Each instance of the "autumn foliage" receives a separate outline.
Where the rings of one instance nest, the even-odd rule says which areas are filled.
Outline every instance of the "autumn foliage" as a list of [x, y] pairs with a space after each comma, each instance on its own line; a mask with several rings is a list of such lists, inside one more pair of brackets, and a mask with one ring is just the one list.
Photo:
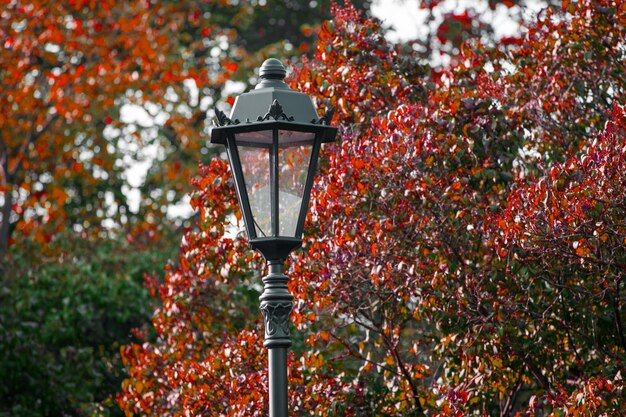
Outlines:
[[[167, 207], [180, 202], [189, 189], [189, 179], [199, 160], [213, 152], [205, 141], [207, 107], [223, 100], [233, 102], [224, 87], [227, 81], [248, 82], [250, 72], [271, 53], [287, 57], [307, 51], [315, 26], [329, 13], [327, 1], [302, 6], [288, 2], [278, 5], [239, 3], [217, 0], [199, 2], [88, 0], [8, 2], [2, 6], [0, 25], [0, 127], [0, 258], [4, 258], [10, 246], [21, 238], [32, 238], [45, 245], [55, 240], [65, 230], [72, 230], [94, 240], [113, 230], [136, 240], [154, 240], [166, 221]], [[264, 30], [259, 29], [258, 20], [265, 21]], [[146, 174], [137, 168], [145, 165]]]
[[207, 108], [234, 99], [225, 84], [247, 84], [254, 68], [272, 53], [287, 59], [308, 50], [319, 23], [330, 16], [329, 2], [236, 2], [225, 0], [199, 1], [36, 0], [32, 1], [3, 1], [0, 10], [0, 351], [0, 415], [22, 416], [77, 415], [121, 415], [111, 396], [120, 390], [124, 370], [118, 353], [120, 344], [130, 343], [130, 329], [149, 319], [152, 306], [142, 275], [159, 271], [178, 249], [182, 226], [195, 216], [188, 209], [185, 218], [170, 215], [170, 207], [182, 201], [190, 188], [189, 179], [201, 158], [209, 160], [216, 149], [207, 146]]
[[[33, 237], [41, 242], [48, 242], [65, 229], [73, 229], [96, 237], [105, 221], [139, 232], [145, 227], [137, 223], [123, 193], [130, 190], [126, 170], [132, 162], [142, 158], [137, 148], [162, 140], [163, 136], [147, 135], [140, 123], [124, 123], [119, 110], [125, 105], [150, 108], [154, 114], [172, 104], [172, 96], [178, 94], [178, 102], [186, 102], [182, 80], [193, 80], [199, 88], [210, 87], [206, 68], [185, 66], [180, 53], [180, 43], [171, 40], [166, 34], [173, 30], [183, 30], [182, 24], [193, 11], [183, 6], [168, 5], [151, 5], [148, 1], [134, 3], [71, 1], [26, 4], [14, 2], [3, 7], [1, 30], [3, 46], [0, 50], [2, 89], [0, 100], [2, 134], [0, 144], [0, 191], [4, 197], [0, 247], [3, 256], [10, 242], [19, 236]], [[187, 151], [199, 155], [199, 145], [191, 133], [201, 128], [204, 117], [193, 113], [199, 109], [188, 106], [190, 116], [172, 111], [168, 124], [172, 131], [178, 131]], [[176, 160], [163, 163], [164, 171], [175, 170]], [[160, 215], [160, 203], [157, 208], [149, 207], [145, 215]], [[188, 45], [190, 51], [207, 48], [200, 43]], [[188, 24], [198, 31], [203, 21]]]
[[[508, 41], [492, 46], [462, 42], [451, 68], [436, 72], [405, 49], [385, 42], [378, 22], [363, 17], [350, 6], [334, 8], [334, 19], [321, 28], [315, 56], [294, 74], [292, 85], [316, 97], [319, 107], [336, 106], [342, 140], [324, 149], [303, 248], [288, 261], [291, 291], [296, 296], [294, 345], [290, 360], [290, 409], [293, 415], [344, 416], [399, 415], [461, 416], [466, 415], [619, 415], [624, 412], [626, 355], [625, 323], [626, 209], [626, 130], [624, 66], [625, 11], [620, 2], [584, 0], [545, 10], [518, 43]], [[118, 402], [128, 415], [198, 415], [265, 416], [266, 357], [260, 339], [260, 314], [256, 311], [262, 262], [226, 224], [241, 227], [231, 175], [225, 162], [215, 156], [194, 181], [192, 204], [201, 211], [201, 223], [185, 234], [179, 266], [170, 266], [165, 281], [151, 286], [163, 303], [153, 316], [154, 338], [144, 329], [144, 342], [121, 348], [129, 374]]]

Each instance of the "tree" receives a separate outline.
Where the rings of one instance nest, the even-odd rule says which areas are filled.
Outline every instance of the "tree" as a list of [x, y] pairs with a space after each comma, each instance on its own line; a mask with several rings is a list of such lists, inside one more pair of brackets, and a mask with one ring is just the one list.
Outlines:
[[159, 263], [173, 255], [169, 245], [150, 243], [149, 247], [138, 250], [137, 244], [113, 239], [101, 239], [96, 242], [75, 237], [63, 238], [53, 244], [60, 258], [43, 256], [37, 262], [33, 261], [33, 253], [42, 252], [42, 243], [25, 239], [21, 244], [26, 246], [8, 260], [0, 297], [0, 325], [2, 329], [0, 343], [0, 414], [18, 417], [56, 415], [122, 415], [113, 400], [124, 376], [118, 347], [129, 340], [130, 329], [141, 326], [152, 314], [151, 296], [143, 284], [143, 275], [147, 272], [163, 276]]
[[439, 70], [444, 67], [457, 65], [463, 44], [477, 40], [486, 45], [491, 46], [497, 43], [505, 44], [520, 44], [523, 31], [533, 24], [535, 18], [533, 10], [540, 10], [548, 6], [561, 5], [553, 0], [538, 1], [518, 0], [481, 0], [470, 2], [455, 2], [448, 0], [419, 0], [414, 2], [400, 1], [408, 5], [416, 5], [422, 20], [414, 22], [419, 28], [417, 38], [408, 40], [405, 46], [415, 51], [414, 58]]
[[[206, 68], [185, 67], [178, 44], [165, 35], [178, 20], [184, 20], [189, 10], [182, 7], [152, 5], [147, 1], [125, 6], [114, 2], [80, 2], [64, 3], [12, 4], [5, 8], [1, 30], [3, 35], [2, 61], [8, 64], [2, 69], [2, 139], [0, 149], [3, 212], [0, 239], [1, 255], [5, 254], [14, 228], [41, 241], [49, 241], [65, 227], [98, 236], [105, 220], [130, 225], [132, 213], [122, 191], [128, 186], [125, 171], [137, 153], [136, 142], [143, 140], [152, 141], [136, 129], [120, 123], [120, 107], [127, 103], [138, 102], [147, 106], [157, 106], [168, 101], [166, 93], [184, 95], [182, 80], [191, 79], [201, 86], [208, 82]], [[190, 52], [199, 49], [197, 45], [191, 45]]]
[[[227, 80], [239, 80], [269, 53], [278, 53], [287, 56], [304, 52], [316, 26], [328, 13], [326, 1], [303, 7], [287, 2], [276, 7], [243, 3], [235, 7], [225, 7], [228, 2], [217, 0], [198, 3], [143, 1], [129, 4], [112, 1], [96, 2], [90, 1], [11, 3], [4, 8], [0, 32], [4, 40], [0, 50], [2, 90], [0, 100], [2, 133], [0, 137], [0, 186], [2, 214], [0, 226], [0, 257], [4, 257], [14, 232], [48, 242], [65, 228], [95, 236], [118, 227], [133, 234], [153, 235], [165, 218], [167, 207], [179, 201], [188, 189], [188, 180], [199, 159], [214, 151], [206, 146], [206, 107], [222, 100], [222, 90]], [[258, 17], [267, 17], [267, 29], [277, 25], [289, 31], [289, 43], [280, 43], [273, 34], [266, 49], [258, 45]], [[139, 189], [138, 208], [131, 207], [128, 195], [138, 185], [129, 168], [143, 161], [153, 164]], [[246, 69], [237, 76], [240, 66]]]
[[[296, 2], [272, 2], [272, 6], [219, 0], [198, 2], [144, 1], [132, 2], [72, 0], [68, 2], [8, 2], [2, 9], [0, 56], [0, 211], [0, 334], [0, 380], [0, 415], [51, 415], [120, 414], [111, 409], [110, 395], [119, 389], [123, 371], [115, 352], [119, 344], [130, 343], [130, 329], [149, 319], [147, 312], [152, 308], [142, 284], [144, 272], [161, 281], [159, 270], [179, 249], [181, 221], [167, 218], [168, 207], [178, 202], [189, 188], [189, 178], [200, 160], [216, 151], [206, 143], [206, 109], [214, 103], [232, 101], [224, 87], [228, 80], [248, 83], [252, 69], [239, 69], [262, 61], [268, 54], [295, 55], [307, 50], [317, 25], [329, 14], [328, 1], [312, 2], [303, 7]], [[258, 42], [258, 15], [276, 19], [267, 26], [284, 28], [290, 34], [288, 43], [277, 41], [277, 31], [270, 31], [272, 44], [262, 48]], [[143, 176], [130, 168], [144, 164], [149, 168], [144, 181], [130, 176]]]
[[[609, 1], [583, 1], [545, 10], [519, 43], [503, 42], [491, 48], [477, 42], [461, 45], [455, 66], [439, 72], [429, 70], [404, 48], [385, 43], [378, 22], [363, 17], [352, 7], [334, 7], [334, 19], [321, 28], [315, 55], [291, 80], [296, 87], [316, 96], [321, 107], [336, 105], [342, 140], [324, 149], [303, 251], [289, 259], [290, 289], [299, 301], [292, 317], [298, 331], [290, 361], [291, 388], [290, 407], [296, 415], [501, 415], [561, 415], [579, 413], [615, 415], [624, 412], [622, 378], [626, 349], [623, 342], [624, 304], [624, 158], [625, 140], [624, 93], [623, 6]], [[179, 268], [171, 269], [159, 290], [163, 305], [152, 319], [157, 338], [123, 348], [122, 355], [130, 375], [118, 400], [128, 414], [162, 415], [209, 414], [213, 411], [229, 415], [264, 415], [264, 353], [259, 338], [260, 322], [255, 308], [260, 258], [244, 249], [243, 240], [224, 237], [224, 222], [238, 214], [230, 174], [224, 161], [214, 157], [195, 182], [194, 205], [202, 209], [200, 228], [186, 234]]]

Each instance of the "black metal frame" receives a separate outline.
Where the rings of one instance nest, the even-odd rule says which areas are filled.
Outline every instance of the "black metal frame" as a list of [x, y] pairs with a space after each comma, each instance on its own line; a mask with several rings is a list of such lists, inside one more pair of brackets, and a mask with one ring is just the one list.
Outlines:
[[[308, 123], [294, 122], [279, 120], [272, 120], [242, 123], [237, 120], [233, 122], [224, 115], [221, 111], [217, 110], [215, 114], [221, 114], [223, 118], [218, 119], [221, 125], [213, 127], [211, 131], [211, 143], [221, 144], [227, 146], [227, 135], [231, 134], [255, 132], [256, 131], [265, 131], [273, 129], [315, 133], [320, 135], [321, 143], [334, 142], [338, 128], [323, 124], [327, 115], [323, 117], [316, 123]], [[327, 113], [332, 113], [332, 109]]]

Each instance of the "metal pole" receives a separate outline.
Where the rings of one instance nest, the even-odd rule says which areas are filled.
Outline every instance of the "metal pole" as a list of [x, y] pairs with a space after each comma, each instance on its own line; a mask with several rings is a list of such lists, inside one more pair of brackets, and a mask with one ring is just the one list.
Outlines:
[[287, 374], [287, 348], [268, 348], [269, 364], [269, 407], [270, 417], [285, 417], [288, 415], [287, 394], [288, 389]]
[[288, 278], [283, 272], [283, 260], [268, 260], [269, 274], [263, 278], [264, 290], [260, 297], [260, 309], [264, 317], [265, 327], [265, 338], [264, 345], [268, 350], [269, 386], [269, 417], [287, 417], [287, 350], [291, 346], [290, 333], [290, 317], [293, 305], [293, 297], [288, 291], [287, 284]]

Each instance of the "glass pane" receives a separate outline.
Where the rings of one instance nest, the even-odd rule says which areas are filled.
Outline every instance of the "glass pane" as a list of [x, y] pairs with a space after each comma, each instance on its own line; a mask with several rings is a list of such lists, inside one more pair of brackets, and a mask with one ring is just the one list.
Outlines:
[[306, 142], [311, 142], [314, 140], [315, 134], [311, 132], [288, 131], [284, 130], [279, 130], [279, 147], [288, 146], [295, 146], [302, 145]]
[[293, 144], [291, 146], [280, 148], [278, 152], [279, 174], [279, 235], [295, 237], [298, 219], [303, 196], [312, 149], [312, 145], [302, 145], [298, 146]]
[[273, 140], [273, 130], [271, 129], [269, 130], [265, 130], [249, 132], [239, 133], [236, 136], [236, 140], [238, 144], [254, 144], [271, 145]]
[[268, 148], [260, 148], [244, 146], [238, 146], [238, 150], [248, 197], [254, 221], [257, 237], [271, 236], [271, 197], [270, 188], [270, 153]]

